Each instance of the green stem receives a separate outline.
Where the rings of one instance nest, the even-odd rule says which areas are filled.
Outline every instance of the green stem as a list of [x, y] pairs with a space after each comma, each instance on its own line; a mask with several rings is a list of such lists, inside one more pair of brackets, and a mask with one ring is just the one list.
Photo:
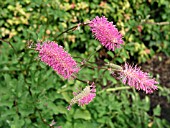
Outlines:
[[98, 92], [99, 94], [103, 92], [104, 91], [108, 92], [112, 91], [116, 91], [123, 90], [131, 89], [132, 88], [128, 86], [125, 86], [121, 87], [109, 88], [105, 90], [103, 90]]
[[122, 69], [122, 67], [118, 65], [111, 63], [109, 63], [105, 64], [110, 67], [112, 70], [121, 71]]
[[10, 72], [19, 72], [24, 71], [26, 70], [14, 69], [9, 70], [11, 69], [6, 70], [8, 69], [0, 69], [1, 74], [2, 73], [5, 72], [3, 73]]
[[90, 23], [81, 23], [77, 25], [67, 29], [68, 30], [66, 30], [62, 32], [58, 35], [55, 37], [57, 38], [64, 34], [65, 33], [71, 30], [73, 30], [73, 31], [79, 27], [82, 26], [88, 25]]
[[55, 128], [52, 126], [50, 126], [50, 123], [49, 125], [45, 119], [44, 120], [41, 113], [39, 109], [36, 108], [36, 109], [38, 112], [41, 119], [43, 123], [51, 128]]
[[77, 80], [83, 83], [86, 83], [87, 85], [88, 81], [85, 81], [78, 78], [74, 78]]
[[99, 69], [103, 69], [108, 70], [108, 68], [96, 66], [91, 65], [86, 63], [84, 66], [88, 67], [92, 69], [96, 69], [95, 68]]
[[90, 59], [96, 52], [100, 50], [101, 46], [97, 47], [95, 51], [86, 59], [87, 61], [90, 60]]
[[145, 21], [147, 22], [142, 22], [142, 24], [146, 24], [155, 25], [170, 25], [170, 22], [153, 22]]
[[[84, 68], [87, 64], [88, 63], [92, 63], [94, 62], [89, 62], [90, 58], [99, 50], [100, 50], [101, 47], [97, 47], [95, 51], [96, 52], [94, 52], [86, 59], [82, 59], [83, 61], [81, 63], [81, 69]], [[97, 66], [96, 68], [98, 68]], [[95, 67], [94, 66], [94, 68], [95, 68]]]
[[107, 92], [111, 91], [115, 91], [122, 90], [130, 89], [132, 88], [128, 86], [124, 86], [122, 87], [110, 88], [106, 89]]
[[11, 43], [2, 39], [1, 37], [0, 40], [1, 42], [5, 42], [9, 44], [12, 48], [14, 51], [16, 55], [17, 53], [15, 49]]

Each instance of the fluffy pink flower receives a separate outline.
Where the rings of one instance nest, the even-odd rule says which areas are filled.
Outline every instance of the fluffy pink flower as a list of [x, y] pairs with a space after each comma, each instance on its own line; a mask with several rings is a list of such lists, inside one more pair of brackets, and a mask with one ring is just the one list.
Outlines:
[[36, 49], [39, 53], [39, 56], [41, 60], [42, 61], [54, 69], [58, 74], [62, 76], [66, 79], [71, 78], [69, 77], [73, 76], [73, 73], [77, 73], [79, 70], [79, 69], [76, 62], [75, 62], [69, 54], [65, 51], [64, 50], [62, 46], [60, 46], [56, 43], [52, 41], [53, 42], [48, 41], [46, 42], [44, 42], [41, 46], [40, 43], [38, 43]]
[[149, 74], [142, 71], [136, 66], [133, 67], [129, 65], [126, 63], [124, 67], [125, 68], [121, 70], [120, 73], [120, 79], [122, 79], [122, 81], [124, 84], [128, 84], [130, 86], [134, 87], [138, 90], [142, 90], [146, 92], [146, 94], [149, 93], [153, 93], [154, 90], [157, 90], [157, 86], [154, 85], [159, 83], [156, 81], [155, 80], [155, 79], [150, 78]]
[[108, 19], [103, 16], [100, 19], [98, 16], [96, 17], [92, 20], [90, 21], [89, 25], [93, 34], [94, 34], [95, 38], [101, 42], [101, 44], [110, 50], [114, 51], [115, 48], [119, 48], [121, 44], [123, 44], [122, 36], [118, 31], [118, 30], [112, 22], [108, 22], [107, 20]]
[[86, 86], [82, 92], [76, 93], [74, 91], [73, 95], [74, 93], [74, 97], [71, 101], [70, 104], [67, 108], [69, 110], [70, 110], [72, 105], [76, 103], [78, 103], [79, 106], [87, 105], [88, 104], [94, 99], [96, 95], [96, 91], [94, 81], [90, 86]]

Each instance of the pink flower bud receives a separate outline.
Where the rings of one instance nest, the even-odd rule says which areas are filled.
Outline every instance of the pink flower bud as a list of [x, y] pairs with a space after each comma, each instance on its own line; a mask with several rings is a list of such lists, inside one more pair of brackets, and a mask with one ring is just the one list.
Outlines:
[[146, 94], [151, 93], [153, 93], [154, 90], [157, 90], [157, 86], [154, 85], [159, 83], [156, 81], [155, 80], [155, 79], [150, 78], [149, 74], [140, 70], [141, 69], [136, 66], [133, 67], [129, 65], [126, 62], [124, 68], [124, 69], [121, 70], [119, 74], [120, 74], [120, 77], [119, 78], [123, 80], [121, 81], [125, 84], [128, 84], [129, 86], [134, 87], [138, 90], [142, 90], [146, 92]]
[[41, 60], [42, 61], [54, 69], [58, 74], [62, 76], [66, 79], [68, 79], [73, 76], [73, 73], [77, 73], [80, 70], [78, 66], [77, 65], [77, 64], [72, 58], [66, 51], [64, 51], [63, 47], [58, 45], [58, 44], [52, 41], [53, 42], [47, 41], [48, 42], [44, 42], [41, 46], [40, 43], [38, 43], [36, 49], [39, 53], [39, 56]]
[[118, 31], [118, 30], [112, 22], [108, 22], [107, 20], [108, 19], [103, 16], [100, 19], [98, 16], [96, 17], [92, 20], [90, 21], [89, 25], [93, 34], [97, 40], [99, 40], [103, 46], [104, 46], [108, 49], [114, 51], [115, 48], [120, 48], [120, 45], [123, 44], [122, 36]]
[[96, 95], [96, 91], [95, 87], [94, 82], [89, 86], [86, 86], [82, 92], [78, 93], [74, 93], [74, 97], [71, 101], [69, 107], [68, 105], [67, 109], [70, 110], [72, 105], [76, 103], [78, 103], [79, 106], [87, 105], [88, 104], [94, 99]]

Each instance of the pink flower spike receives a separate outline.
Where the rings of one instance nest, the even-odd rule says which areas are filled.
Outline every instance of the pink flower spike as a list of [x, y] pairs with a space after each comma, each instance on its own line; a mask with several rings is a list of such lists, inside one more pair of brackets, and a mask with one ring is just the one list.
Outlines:
[[39, 56], [41, 60], [42, 61], [48, 65], [53, 68], [53, 70], [57, 72], [60, 75], [66, 79], [68, 79], [73, 76], [74, 73], [78, 73], [79, 69], [80, 70], [76, 63], [69, 54], [65, 51], [64, 50], [62, 46], [60, 46], [56, 43], [52, 41], [47, 41], [42, 44], [38, 43], [36, 49], [39, 53]]
[[79, 106], [83, 106], [88, 104], [95, 98], [96, 94], [96, 90], [94, 82], [89, 86], [86, 86], [83, 90], [82, 92], [78, 93], [74, 93], [74, 98], [71, 100], [70, 105], [66, 108], [69, 110], [70, 110], [72, 105], [76, 103], [78, 103]]
[[97, 16], [98, 17], [96, 17], [92, 20], [90, 21], [89, 25], [93, 34], [97, 40], [99, 40], [103, 46], [104, 46], [108, 49], [114, 51], [115, 49], [116, 48], [120, 48], [120, 45], [123, 44], [122, 36], [119, 32], [118, 30], [112, 22], [108, 22], [107, 20], [108, 19], [104, 17], [106, 16], [102, 16], [101, 18]]
[[154, 90], [157, 90], [157, 86], [154, 85], [159, 83], [158, 82], [151, 78], [150, 77], [148, 73], [141, 71], [141, 69], [136, 66], [133, 67], [126, 63], [125, 64], [124, 69], [121, 70], [119, 74], [120, 74], [120, 79], [122, 79], [122, 81], [124, 84], [128, 84], [129, 86], [134, 87], [138, 90], [142, 90], [146, 92], [146, 94], [151, 93], [153, 93]]

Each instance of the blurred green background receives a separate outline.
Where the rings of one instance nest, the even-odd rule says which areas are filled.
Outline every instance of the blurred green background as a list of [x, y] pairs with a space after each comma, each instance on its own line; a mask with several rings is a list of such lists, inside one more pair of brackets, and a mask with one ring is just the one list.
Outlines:
[[[141, 64], [146, 63], [155, 55], [162, 53], [166, 56], [170, 55], [170, 0], [126, 0], [122, 1], [118, 0], [67, 0], [4, 0], [0, 2], [0, 128], [45, 128], [49, 127], [62, 128], [142, 128], [166, 128], [170, 127], [168, 119], [161, 117], [161, 107], [158, 103], [151, 111], [151, 106], [150, 97], [144, 94], [142, 98], [139, 92], [132, 89], [127, 89], [127, 86], [122, 84], [110, 75], [108, 71], [85, 67], [81, 70], [77, 76], [80, 79], [86, 81], [95, 81], [97, 88], [97, 96], [89, 105], [82, 107], [74, 105], [69, 112], [66, 108], [73, 97], [72, 92], [79, 88], [84, 87], [87, 85], [76, 80], [64, 80], [60, 77], [48, 66], [38, 60], [38, 53], [34, 50], [29, 48], [30, 44], [35, 44], [39, 41], [44, 41], [48, 40], [55, 41], [64, 47], [73, 57], [78, 62], [88, 58], [101, 44], [95, 40], [88, 26], [83, 26], [78, 30], [65, 33], [57, 39], [57, 35], [63, 31], [78, 24], [92, 19], [97, 16], [104, 16], [114, 23], [123, 36], [124, 44], [121, 49], [117, 49], [113, 52], [109, 51], [103, 47], [90, 58], [90, 61], [95, 63], [94, 66], [102, 67], [105, 62], [113, 62], [118, 64], [122, 64], [126, 61], [132, 63]], [[168, 88], [160, 84], [159, 89], [156, 94], [167, 99], [168, 105], [170, 102], [170, 93]], [[159, 81], [159, 75], [153, 74]], [[50, 126], [53, 122], [57, 122], [54, 126]], [[120, 87], [122, 89], [115, 90]]]

